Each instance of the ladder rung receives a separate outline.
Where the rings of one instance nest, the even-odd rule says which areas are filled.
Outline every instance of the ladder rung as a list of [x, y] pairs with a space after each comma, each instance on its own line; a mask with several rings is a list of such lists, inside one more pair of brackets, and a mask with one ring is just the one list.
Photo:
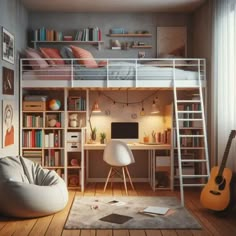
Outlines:
[[179, 118], [176, 120], [181, 121], [201, 121], [204, 119], [200, 118], [194, 118], [196, 119], [192, 118]]
[[200, 100], [178, 100], [175, 102], [180, 103], [199, 103], [202, 101]]
[[204, 135], [186, 135], [188, 134], [184, 135], [180, 134], [182, 135], [179, 135], [179, 137], [204, 137]]
[[181, 184], [185, 187], [192, 187], [205, 186], [205, 184]]
[[206, 175], [182, 175], [182, 178], [203, 178], [203, 177], [207, 178], [210, 176]]
[[202, 113], [202, 111], [200, 110], [197, 111], [193, 110], [185, 110], [187, 111], [182, 110], [180, 111], [176, 111], [179, 113]]
[[207, 160], [205, 159], [181, 159], [181, 162], [207, 162]]

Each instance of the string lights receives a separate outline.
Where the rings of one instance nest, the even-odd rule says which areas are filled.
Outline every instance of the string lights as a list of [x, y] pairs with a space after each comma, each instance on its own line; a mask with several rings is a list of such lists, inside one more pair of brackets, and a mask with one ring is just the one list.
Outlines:
[[[120, 104], [126, 106], [138, 104], [142, 105], [141, 106], [141, 108], [140, 115], [143, 116], [145, 115], [144, 104], [144, 102], [148, 100], [150, 97], [154, 97], [158, 92], [159, 91], [156, 91], [147, 96], [140, 100], [136, 101], [129, 102], [129, 90], [126, 90], [126, 101], [122, 101], [116, 100], [110, 96], [102, 92], [99, 93], [108, 99], [111, 100], [114, 105], [116, 104]], [[157, 95], [153, 101], [152, 108], [152, 109], [151, 113], [154, 114], [159, 113], [158, 102], [158, 98]]]

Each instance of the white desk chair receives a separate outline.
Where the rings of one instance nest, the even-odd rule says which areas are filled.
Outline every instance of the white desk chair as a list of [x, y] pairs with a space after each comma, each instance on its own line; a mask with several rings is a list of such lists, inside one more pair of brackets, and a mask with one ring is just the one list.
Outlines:
[[116, 174], [122, 178], [123, 179], [126, 193], [127, 195], [127, 187], [126, 183], [125, 170], [127, 174], [131, 185], [133, 190], [134, 190], [134, 188], [127, 166], [130, 164], [135, 162], [133, 155], [127, 144], [121, 141], [117, 140], [113, 140], [108, 143], [107, 144], [104, 151], [103, 158], [104, 161], [111, 166], [110, 170], [108, 174], [106, 182], [104, 187], [104, 191], [105, 191], [110, 178], [111, 178]]

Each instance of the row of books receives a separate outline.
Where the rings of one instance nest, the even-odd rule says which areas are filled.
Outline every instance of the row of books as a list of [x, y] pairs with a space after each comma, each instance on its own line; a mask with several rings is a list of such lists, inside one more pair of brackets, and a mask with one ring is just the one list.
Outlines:
[[23, 127], [34, 127], [36, 128], [43, 127], [43, 118], [39, 115], [30, 115], [26, 114], [28, 115], [24, 115], [23, 120]]
[[24, 131], [22, 135], [23, 135], [22, 142], [23, 147], [37, 147], [41, 148], [42, 146], [42, 131], [40, 130], [31, 130], [29, 131]]
[[102, 36], [101, 29], [97, 27], [91, 28], [85, 28], [81, 30], [76, 31], [74, 38], [70, 35], [63, 35], [63, 33], [59, 31], [53, 30], [55, 29], [50, 29], [43, 27], [41, 27], [41, 28], [33, 30], [31, 30], [30, 35], [31, 40], [36, 41], [59, 41], [68, 40], [73, 41], [71, 40], [80, 41], [100, 41], [102, 40]]
[[80, 97], [70, 96], [68, 99], [68, 110], [73, 111], [85, 111], [86, 109], [86, 99], [84, 97]]
[[171, 144], [171, 129], [167, 129], [162, 132], [157, 132], [156, 135], [156, 143], [169, 144]]
[[60, 147], [62, 146], [61, 139], [61, 130], [56, 130], [58, 131], [51, 132], [44, 135], [44, 147], [47, 148]]
[[63, 33], [61, 32], [56, 31], [52, 29], [47, 29], [44, 27], [39, 28], [41, 29], [36, 29], [31, 31], [31, 37], [30, 35], [31, 40], [36, 41], [62, 41], [63, 39]]
[[58, 150], [51, 149], [45, 152], [44, 165], [45, 166], [51, 167], [55, 166], [59, 167], [57, 166], [64, 166], [64, 156], [62, 151]]
[[87, 28], [77, 31], [75, 35], [75, 39], [73, 40], [84, 41], [100, 41], [102, 40], [102, 36], [101, 29], [97, 27], [93, 28]]

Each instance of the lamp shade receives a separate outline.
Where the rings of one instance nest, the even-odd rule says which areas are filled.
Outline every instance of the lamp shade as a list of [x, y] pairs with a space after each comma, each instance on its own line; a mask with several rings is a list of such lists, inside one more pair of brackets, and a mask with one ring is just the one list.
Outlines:
[[160, 111], [156, 102], [155, 101], [154, 99], [151, 110], [151, 114], [158, 114]]
[[100, 110], [99, 106], [97, 102], [95, 102], [92, 108], [92, 112], [101, 112], [101, 108]]

